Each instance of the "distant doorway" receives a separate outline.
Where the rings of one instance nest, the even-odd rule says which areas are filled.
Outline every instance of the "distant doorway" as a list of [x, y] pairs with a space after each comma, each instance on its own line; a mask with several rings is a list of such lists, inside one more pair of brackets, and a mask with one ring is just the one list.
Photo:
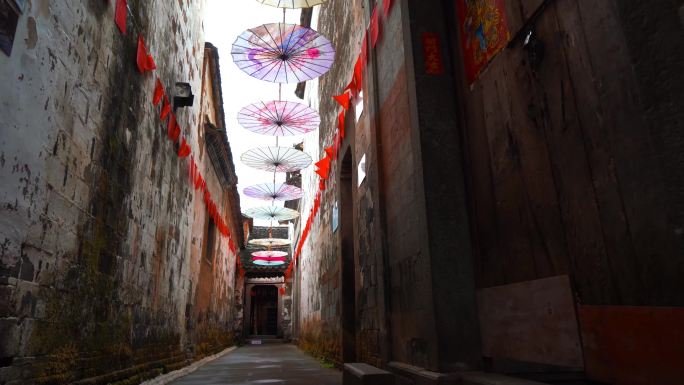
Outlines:
[[354, 243], [354, 218], [352, 173], [353, 167], [351, 153], [348, 149], [343, 158], [340, 175], [340, 226], [342, 277], [342, 329], [343, 362], [355, 362], [357, 358], [356, 351], [356, 262]]
[[250, 323], [250, 335], [272, 335], [274, 336], [278, 334], [278, 291], [275, 285], [259, 285], [253, 287], [250, 294], [252, 302], [251, 306]]

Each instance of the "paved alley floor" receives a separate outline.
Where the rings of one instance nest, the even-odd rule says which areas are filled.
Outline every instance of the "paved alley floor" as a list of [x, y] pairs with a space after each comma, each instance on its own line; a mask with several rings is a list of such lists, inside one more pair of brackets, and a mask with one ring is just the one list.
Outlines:
[[317, 361], [299, 350], [296, 346], [288, 344], [266, 344], [262, 345], [249, 345], [241, 347], [230, 353], [200, 368], [196, 371], [171, 383], [173, 385], [203, 385], [207, 384], [236, 385], [269, 384], [312, 385], [335, 385], [342, 384], [342, 376], [340, 371], [325, 368]]

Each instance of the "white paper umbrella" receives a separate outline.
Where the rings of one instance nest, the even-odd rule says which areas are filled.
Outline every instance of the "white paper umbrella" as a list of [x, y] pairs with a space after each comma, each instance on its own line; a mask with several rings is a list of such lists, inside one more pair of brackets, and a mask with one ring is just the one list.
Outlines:
[[241, 161], [246, 165], [261, 170], [271, 172], [295, 172], [307, 167], [312, 163], [312, 159], [308, 154], [296, 149], [288, 147], [263, 147], [250, 150], [246, 152], [241, 156]]
[[257, 0], [259, 3], [276, 7], [283, 8], [293, 8], [291, 9], [300, 8], [307, 8], [322, 4], [327, 0]]

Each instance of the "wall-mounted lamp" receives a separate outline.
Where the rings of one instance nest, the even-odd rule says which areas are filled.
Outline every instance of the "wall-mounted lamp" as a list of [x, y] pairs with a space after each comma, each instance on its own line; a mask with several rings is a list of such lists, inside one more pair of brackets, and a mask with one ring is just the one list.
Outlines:
[[181, 82], [177, 82], [175, 86], [175, 93], [173, 101], [174, 109], [182, 107], [189, 107], [193, 105], [194, 101], [194, 96], [192, 92], [191, 86], [189, 83]]

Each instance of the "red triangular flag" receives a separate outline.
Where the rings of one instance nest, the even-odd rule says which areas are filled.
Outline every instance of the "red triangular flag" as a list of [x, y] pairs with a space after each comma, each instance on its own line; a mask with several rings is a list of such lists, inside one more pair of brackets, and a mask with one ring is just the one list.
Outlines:
[[350, 94], [347, 92], [345, 92], [341, 95], [333, 96], [334, 99], [342, 106], [344, 110], [348, 110], [349, 109], [350, 101]]
[[379, 19], [379, 13], [377, 12], [377, 8], [376, 6], [373, 10], [371, 18], [370, 28], [371, 40], [371, 46], [374, 48], [376, 45], [379, 38], [381, 25], [380, 26]]
[[145, 45], [144, 38], [140, 35], [138, 37], [137, 60], [137, 66], [140, 73], [143, 73], [150, 70], [157, 69], [153, 59], [151, 55], [148, 54]]
[[363, 88], [363, 60], [360, 54], [359, 53], [354, 69], [354, 81], [357, 91], [357, 95]]
[[147, 63], [146, 70], [150, 71], [156, 69], [156, 64], [151, 54], [148, 54], [147, 56], [146, 65]]
[[385, 16], [389, 15], [393, 2], [392, 0], [383, 0], [383, 7]]
[[332, 159], [333, 155], [333, 147], [331, 146], [324, 149], [324, 151], [325, 151], [329, 160], [328, 160], [328, 163], [330, 163], [329, 159]]
[[329, 174], [329, 170], [323, 169], [317, 169], [319, 170], [315, 170], [315, 173], [319, 175], [322, 181], [328, 178]]
[[168, 128], [167, 132], [168, 138], [174, 142], [178, 141], [178, 140], [180, 133], [180, 127], [179, 127], [176, 119], [175, 114], [171, 114], [171, 118], [169, 119]]
[[324, 157], [317, 162], [316, 161], [315, 166], [322, 170], [329, 171], [330, 165], [330, 161], [331, 159], [327, 157], [327, 154], [326, 157]]
[[345, 112], [343, 109], [338, 116], [338, 131], [341, 138], [344, 138], [345, 134]]
[[161, 121], [165, 120], [171, 111], [171, 108], [168, 97], [165, 94], [163, 97], [164, 102], [161, 110], [160, 117], [163, 120]]
[[315, 163], [315, 166], [319, 169], [314, 171], [323, 179], [328, 179], [329, 175], [330, 167], [330, 163], [331, 159], [327, 156]]
[[117, 0], [115, 12], [115, 23], [122, 34], [126, 35], [126, 30], [127, 8], [127, 0]]
[[178, 157], [180, 158], [184, 158], [190, 155], [191, 151], [190, 147], [187, 143], [185, 138], [183, 138], [180, 146], [178, 152]]
[[164, 90], [163, 85], [160, 80], [161, 79], [157, 78], [153, 97], [153, 105], [156, 106], [160, 103], [162, 98], [164, 95]]

